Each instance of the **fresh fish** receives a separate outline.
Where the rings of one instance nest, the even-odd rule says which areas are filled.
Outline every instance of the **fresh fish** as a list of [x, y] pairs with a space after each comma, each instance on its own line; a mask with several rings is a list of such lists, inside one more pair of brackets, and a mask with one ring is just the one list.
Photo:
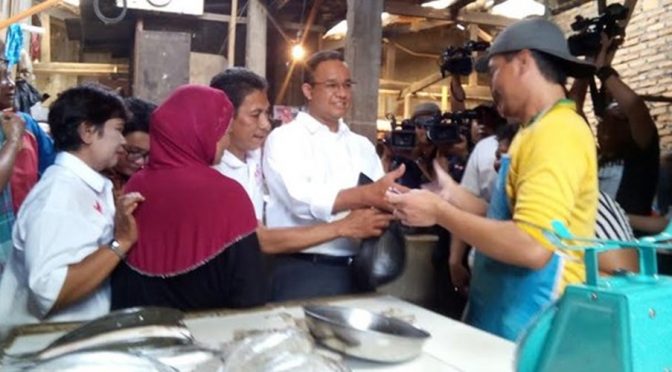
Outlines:
[[338, 362], [314, 353], [314, 345], [309, 335], [304, 331], [297, 329], [289, 328], [285, 330], [264, 333], [247, 338], [238, 343], [231, 351], [227, 357], [223, 368], [223, 372], [256, 372], [315, 371], [348, 371], [347, 367]]
[[157, 307], [135, 307], [111, 312], [108, 314], [90, 321], [82, 325], [62, 336], [50, 344], [49, 347], [57, 346], [74, 342], [89, 338], [93, 336], [124, 328], [155, 325], [164, 326], [184, 326], [183, 320], [185, 315], [177, 309]]
[[2, 357], [3, 364], [14, 364], [21, 361], [42, 360], [82, 350], [110, 350], [127, 351], [131, 349], [144, 347], [155, 348], [178, 345], [193, 344], [194, 337], [182, 321], [183, 315], [178, 310], [158, 308], [137, 308], [114, 312], [85, 324], [62, 336], [40, 351], [16, 355], [9, 354]]
[[103, 372], [123, 371], [134, 372], [175, 372], [174, 368], [165, 365], [158, 361], [125, 352], [115, 351], [81, 351], [63, 355], [57, 357], [25, 364], [9, 366], [4, 366], [2, 370], [8, 372], [30, 371], [49, 372], [55, 371], [78, 372], [86, 372], [90, 371]]

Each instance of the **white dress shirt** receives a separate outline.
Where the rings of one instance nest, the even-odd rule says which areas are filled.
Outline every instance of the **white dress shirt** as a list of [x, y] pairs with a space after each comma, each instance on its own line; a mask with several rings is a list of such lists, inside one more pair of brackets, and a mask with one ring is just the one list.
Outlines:
[[[382, 165], [373, 145], [368, 139], [353, 132], [341, 121], [337, 132], [331, 132], [327, 126], [319, 122], [307, 113], [300, 112], [293, 121], [277, 128], [271, 132], [265, 144], [262, 164], [270, 197], [266, 212], [266, 221], [268, 227], [283, 227], [304, 226], [333, 221], [332, 211], [337, 195], [341, 190], [357, 186], [359, 174], [363, 173], [375, 181], [384, 175]], [[342, 256], [354, 254], [357, 248], [353, 239], [340, 238], [308, 249], [303, 252]]]
[[264, 181], [260, 164], [261, 156], [261, 149], [248, 153], [244, 162], [228, 151], [225, 151], [220, 162], [214, 168], [224, 175], [236, 181], [243, 187], [250, 198], [254, 207], [257, 220], [263, 220], [264, 194]]
[[107, 281], [87, 297], [63, 309], [50, 313], [65, 281], [69, 265], [76, 264], [98, 249], [100, 245], [107, 244], [113, 239], [113, 218], [115, 211], [112, 190], [112, 183], [75, 156], [62, 151], [57, 156], [54, 164], [48, 168], [41, 179], [30, 192], [21, 207], [13, 231], [13, 247], [7, 267], [0, 283], [0, 335], [10, 327], [20, 324], [46, 321], [69, 321], [91, 319], [108, 313], [110, 308], [110, 287]]
[[460, 184], [475, 195], [488, 201], [490, 200], [496, 179], [497, 173], [494, 168], [498, 143], [494, 135], [485, 138], [479, 141], [474, 148], [469, 158]]

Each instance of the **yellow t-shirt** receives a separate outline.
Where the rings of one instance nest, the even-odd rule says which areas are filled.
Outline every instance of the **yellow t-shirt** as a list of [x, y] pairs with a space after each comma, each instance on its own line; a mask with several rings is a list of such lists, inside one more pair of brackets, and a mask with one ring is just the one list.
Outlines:
[[[511, 163], [506, 189], [512, 208], [514, 223], [551, 251], [558, 250], [544, 236], [540, 228], [550, 229], [551, 220], [559, 220], [565, 223], [571, 232], [577, 236], [593, 237], [598, 199], [596, 147], [593, 135], [584, 119], [576, 112], [574, 101], [562, 100], [530, 124], [521, 128], [510, 146]], [[567, 284], [585, 281], [585, 269], [582, 252], [572, 251], [564, 251], [568, 256], [563, 261], [563, 267], [557, 294], [561, 294]]]

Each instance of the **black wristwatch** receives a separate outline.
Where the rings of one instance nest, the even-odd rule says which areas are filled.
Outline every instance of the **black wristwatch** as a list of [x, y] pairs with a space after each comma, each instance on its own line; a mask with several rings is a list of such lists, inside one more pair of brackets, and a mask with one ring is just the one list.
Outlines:
[[595, 74], [599, 80], [603, 83], [610, 77], [613, 76], [619, 77], [619, 75], [616, 70], [609, 66], [603, 66], [596, 70]]

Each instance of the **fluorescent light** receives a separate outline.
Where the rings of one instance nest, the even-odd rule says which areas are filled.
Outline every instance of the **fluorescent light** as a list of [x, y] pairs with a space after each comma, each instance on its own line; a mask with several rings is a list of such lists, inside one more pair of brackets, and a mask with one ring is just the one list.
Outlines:
[[420, 5], [423, 7], [427, 7], [437, 9], [444, 9], [455, 3], [456, 0], [432, 0], [434, 1], [429, 1], [422, 4]]
[[459, 23], [457, 23], [456, 26], [459, 30], [464, 31], [466, 29], [465, 26]]
[[[342, 20], [330, 29], [323, 35], [323, 39], [329, 39], [340, 40], [345, 38], [348, 29], [346, 20]], [[382, 26], [384, 27], [393, 21], [393, 17], [387, 12], [381, 12], [381, 18]]]
[[519, 19], [534, 15], [544, 15], [546, 10], [545, 6], [533, 0], [508, 0], [492, 7], [492, 14], [504, 16]]
[[80, 0], [64, 0], [64, 2], [74, 6], [79, 7], [80, 3]]

